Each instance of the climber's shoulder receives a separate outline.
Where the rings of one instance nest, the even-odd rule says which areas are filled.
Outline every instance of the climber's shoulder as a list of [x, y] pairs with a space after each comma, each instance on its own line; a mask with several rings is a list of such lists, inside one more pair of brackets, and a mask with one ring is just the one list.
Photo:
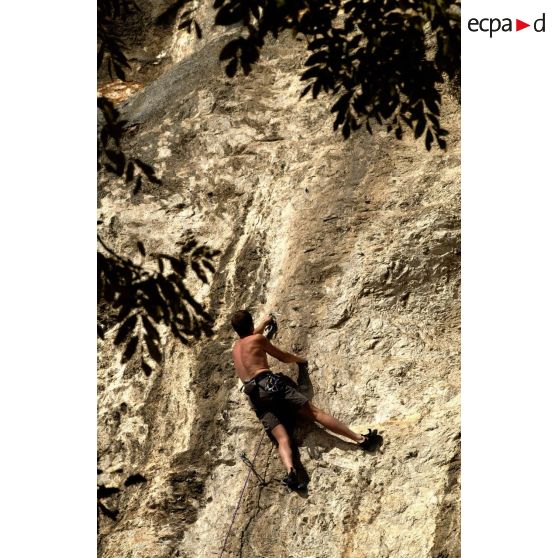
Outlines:
[[269, 345], [269, 340], [262, 334], [258, 333], [246, 338], [247, 342], [246, 345], [247, 349], [258, 352], [262, 351], [264, 352], [268, 349]]
[[260, 333], [256, 333], [248, 338], [250, 343], [252, 343], [259, 346], [259, 345], [263, 345], [267, 340], [265, 336], [264, 335]]
[[261, 334], [257, 333], [252, 335], [245, 337], [236, 341], [233, 350], [236, 348], [254, 346], [259, 346], [264, 344], [267, 340], [265, 336]]

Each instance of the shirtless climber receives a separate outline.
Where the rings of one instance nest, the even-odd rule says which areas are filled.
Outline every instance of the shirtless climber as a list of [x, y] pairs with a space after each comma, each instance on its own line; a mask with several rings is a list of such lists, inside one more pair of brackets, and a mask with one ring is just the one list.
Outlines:
[[300, 488], [294, 466], [289, 436], [285, 427], [281, 420], [281, 416], [298, 414], [322, 425], [332, 432], [346, 437], [357, 443], [362, 449], [367, 450], [377, 447], [381, 437], [374, 431], [364, 435], [356, 433], [343, 423], [318, 408], [306, 397], [284, 381], [282, 375], [271, 372], [267, 358], [268, 354], [284, 363], [292, 363], [307, 364], [307, 360], [303, 357], [283, 351], [271, 343], [263, 334], [265, 327], [273, 320], [270, 316], [255, 328], [252, 317], [248, 311], [241, 310], [234, 313], [231, 319], [232, 326], [241, 338], [235, 342], [232, 354], [237, 375], [244, 384], [244, 390], [250, 399], [256, 414], [266, 430], [270, 432], [277, 442], [280, 457], [288, 472], [283, 481], [290, 489]]

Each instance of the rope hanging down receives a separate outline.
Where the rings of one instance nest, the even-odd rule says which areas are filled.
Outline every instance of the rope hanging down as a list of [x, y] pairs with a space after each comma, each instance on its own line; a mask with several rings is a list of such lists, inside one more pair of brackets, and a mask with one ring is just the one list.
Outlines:
[[[230, 525], [228, 530], [220, 553], [219, 558], [222, 558], [229, 537], [237, 514], [246, 488], [250, 477], [253, 471], [250, 466], [242, 489], [235, 509], [232, 517]], [[257, 447], [253, 457], [251, 461], [254, 462], [258, 454], [265, 434], [265, 430], [263, 430]]]
[[[237, 514], [250, 476], [253, 471], [260, 484], [264, 485], [265, 481], [260, 476], [255, 469], [254, 465], [253, 465], [258, 454], [265, 434], [265, 430], [263, 430], [257, 447], [251, 462], [244, 453], [241, 458], [244, 463], [248, 465], [249, 469], [235, 509], [220, 553], [219, 558], [222, 558], [229, 537]], [[271, 320], [264, 330], [264, 336], [271, 340], [276, 333], [277, 333], [278, 329], [277, 321], [274, 313], [270, 313]]]

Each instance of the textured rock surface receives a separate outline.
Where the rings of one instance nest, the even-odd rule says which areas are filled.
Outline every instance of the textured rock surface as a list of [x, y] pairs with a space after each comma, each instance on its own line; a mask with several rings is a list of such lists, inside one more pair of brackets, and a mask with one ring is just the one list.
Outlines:
[[[373, 137], [361, 132], [346, 142], [332, 132], [327, 101], [297, 100], [302, 86], [295, 75], [302, 66], [301, 43], [286, 36], [271, 46], [251, 77], [230, 81], [216, 62], [221, 39], [214, 36], [128, 100], [123, 110], [129, 122], [129, 148], [154, 165], [165, 181], [163, 187], [148, 187], [131, 201], [128, 189], [117, 183], [99, 184], [99, 211], [104, 223], [103, 234], [116, 249], [130, 254], [140, 238], [151, 252], [177, 253], [188, 231], [222, 252], [212, 284], [197, 291], [217, 318], [216, 336], [186, 347], [168, 338], [162, 368], [146, 378], [134, 360], [123, 368], [110, 340], [99, 347], [99, 465], [102, 483], [123, 488], [106, 503], [120, 511], [116, 521], [101, 517], [99, 551], [106, 558], [218, 557], [248, 469], [237, 456], [242, 449], [252, 456], [262, 431], [235, 379], [229, 352], [234, 337], [227, 323], [232, 310], [247, 306], [260, 318], [268, 310], [279, 311], [278, 345], [308, 354], [310, 369], [301, 386], [323, 407], [358, 430], [376, 426], [386, 439], [381, 452], [372, 456], [310, 424], [301, 424], [296, 432], [302, 462], [310, 480], [308, 495], [288, 494], [278, 481], [284, 472], [269, 441], [265, 437], [255, 465], [270, 483], [262, 488], [251, 478], [223, 556], [312, 558], [341, 557], [456, 558], [459, 552], [459, 106], [447, 97], [444, 120], [451, 134], [447, 152], [427, 152], [410, 138], [398, 141], [379, 130]], [[124, 488], [125, 479], [138, 472], [147, 480]], [[273, 367], [297, 379], [295, 370], [280, 363]]]

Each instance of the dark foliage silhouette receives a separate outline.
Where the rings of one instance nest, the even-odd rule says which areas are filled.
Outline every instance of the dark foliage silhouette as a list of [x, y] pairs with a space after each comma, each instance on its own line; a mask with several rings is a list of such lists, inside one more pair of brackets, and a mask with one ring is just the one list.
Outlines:
[[[439, 121], [441, 100], [439, 86], [446, 78], [454, 82], [460, 78], [460, 0], [389, 0], [364, 2], [360, 0], [326, 0], [319, 2], [307, 0], [214, 0], [213, 5], [216, 11], [215, 24], [236, 29], [236, 35], [222, 49], [219, 58], [225, 62], [225, 71], [229, 77], [235, 76], [240, 68], [247, 76], [258, 61], [266, 40], [288, 30], [306, 39], [308, 53], [301, 79], [308, 82], [301, 95], [311, 93], [314, 98], [323, 93], [333, 97], [334, 130], [340, 129], [345, 138], [364, 125], [371, 134], [374, 121], [402, 139], [405, 128], [409, 128], [416, 138], [423, 138], [429, 151], [434, 141], [443, 149], [446, 145], [447, 131], [442, 128]], [[200, 39], [203, 31], [195, 18], [195, 8], [192, 0], [177, 0], [157, 18], [159, 24], [168, 24], [177, 19], [179, 29], [194, 30]], [[123, 3], [119, 10], [111, 10], [121, 18], [130, 13], [126, 0], [111, 0], [111, 3]], [[122, 58], [118, 49], [112, 48], [117, 54], [115, 65]]]
[[202, 31], [200, 26], [194, 17], [196, 9], [193, 5], [193, 0], [178, 0], [170, 6], [156, 19], [156, 23], [160, 25], [168, 25], [178, 18], [178, 29], [186, 29], [186, 31], [191, 32], [193, 27], [198, 38], [202, 38]]
[[450, 78], [457, 76], [460, 68], [460, 2], [448, 0], [389, 0], [364, 2], [360, 0], [327, 0], [320, 2], [305, 0], [215, 0], [216, 25], [240, 27], [238, 33], [221, 51], [220, 59], [226, 61], [225, 72], [232, 78], [241, 67], [245, 75], [250, 73], [268, 36], [277, 37], [280, 32], [288, 29], [305, 36], [309, 53], [301, 79], [309, 82], [301, 96], [311, 93], [315, 99], [322, 91], [335, 97], [331, 112], [335, 114], [334, 129], [340, 128], [345, 138], [363, 125], [372, 133], [371, 122], [376, 121], [401, 138], [405, 127], [412, 128], [415, 138], [424, 136], [426, 147], [430, 149], [434, 140], [444, 149], [446, 132], [439, 123], [441, 97], [438, 88], [446, 74]]
[[153, 167], [140, 159], [128, 157], [123, 151], [120, 143], [127, 121], [122, 119], [119, 112], [108, 99], [100, 96], [97, 100], [97, 106], [101, 113], [104, 121], [99, 134], [97, 160], [97, 169], [106, 171], [125, 180], [126, 184], [134, 184], [132, 194], [138, 194], [141, 190], [144, 179], [153, 184], [160, 185], [161, 181], [156, 175]]
[[[259, 59], [266, 40], [288, 30], [306, 39], [309, 52], [301, 79], [308, 82], [301, 96], [326, 94], [333, 97], [334, 128], [339, 129], [345, 138], [364, 125], [371, 134], [374, 120], [401, 139], [406, 127], [411, 129], [415, 138], [423, 138], [429, 150], [435, 140], [440, 148], [445, 148], [447, 132], [439, 123], [441, 97], [438, 86], [447, 78], [458, 78], [460, 65], [460, 2], [449, 0], [390, 0], [364, 2], [357, 0], [327, 0], [320, 2], [304, 0], [214, 0], [215, 24], [235, 28], [236, 34], [222, 49], [220, 57], [230, 78], [240, 71], [248, 75]], [[207, 282], [217, 253], [190, 240], [177, 255], [154, 254], [155, 269], [149, 268], [143, 243], [137, 244], [142, 261], [139, 265], [116, 253], [99, 237], [98, 264], [99, 325], [98, 334], [103, 337], [108, 327], [118, 326], [115, 343], [124, 347], [122, 361], [127, 363], [139, 350], [142, 368], [149, 376], [153, 364], [162, 362], [161, 325], [183, 342], [211, 333], [212, 319], [191, 294], [184, 283], [189, 269], [201, 281]], [[117, 176], [130, 186], [132, 195], [138, 195], [146, 185], [160, 186], [161, 179], [149, 163], [125, 153], [121, 145], [126, 122], [108, 99], [100, 97], [97, 104], [102, 120], [98, 140], [98, 172]], [[118, 26], [141, 9], [133, 0], [98, 0], [98, 70], [106, 63], [109, 75], [124, 80], [129, 67], [124, 45], [117, 32]], [[203, 36], [192, 0], [176, 0], [155, 21], [163, 26], [176, 22], [179, 28]]]
[[[164, 325], [177, 338], [185, 344], [190, 339], [212, 334], [212, 318], [190, 292], [185, 283], [188, 269], [200, 281], [208, 283], [210, 273], [214, 272], [212, 261], [217, 252], [197, 243], [193, 238], [187, 240], [176, 257], [166, 254], [155, 254], [149, 262], [143, 243], [139, 242], [138, 247], [141, 263], [137, 264], [130, 259], [116, 254], [99, 237], [98, 264], [98, 299], [102, 307], [99, 313], [98, 334], [102, 339], [108, 327], [118, 326], [114, 342], [116, 346], [125, 346], [121, 359], [122, 363], [127, 363], [138, 351], [141, 359], [141, 368], [147, 376], [153, 371], [153, 363], [162, 364], [162, 338], [159, 328]], [[155, 269], [149, 269], [148, 263], [154, 264]]]
[[[154, 254], [150, 263], [143, 243], [138, 241], [138, 249], [141, 260], [139, 264], [124, 256], [117, 254], [99, 235], [97, 256], [98, 310], [98, 336], [103, 339], [108, 328], [116, 327], [115, 345], [124, 347], [120, 362], [126, 363], [139, 352], [141, 369], [148, 376], [152, 373], [154, 364], [161, 365], [163, 358], [161, 326], [163, 326], [182, 342], [187, 344], [190, 339], [212, 334], [212, 318], [190, 292], [185, 283], [190, 269], [198, 280], [208, 283], [210, 274], [215, 271], [212, 261], [219, 252], [200, 245], [194, 238], [188, 238], [177, 256], [160, 253]], [[141, 192], [144, 182], [159, 186], [162, 182], [151, 165], [139, 158], [129, 156], [122, 148], [121, 142], [127, 122], [108, 99], [99, 96], [97, 103], [102, 122], [98, 132], [97, 170], [119, 177], [128, 185], [133, 185], [132, 196]], [[124, 51], [125, 46], [114, 33], [114, 24], [140, 9], [136, 3], [125, 0], [98, 0], [98, 70], [106, 62], [109, 75], [125, 80], [125, 69], [129, 67]], [[99, 509], [106, 515], [115, 518], [114, 513], [100, 502]], [[202, 36], [197, 22], [190, 20], [197, 34]], [[177, 1], [177, 9], [190, 2]]]
[[185, 29], [190, 32], [193, 24], [198, 38], [201, 38], [202, 34], [201, 28], [193, 16], [195, 13], [195, 7], [192, 6], [194, 0], [178, 0], [172, 4], [161, 14], [157, 17], [156, 22], [159, 25], [171, 25], [178, 17], [178, 29]]
[[109, 76], [113, 79], [115, 76], [123, 81], [125, 78], [125, 68], [130, 68], [128, 61], [124, 53], [125, 46], [115, 31], [115, 22], [119, 21], [123, 21], [132, 14], [140, 11], [136, 3], [132, 0], [97, 0], [97, 41], [98, 45], [97, 58], [97, 64], [98, 70], [106, 62]]

